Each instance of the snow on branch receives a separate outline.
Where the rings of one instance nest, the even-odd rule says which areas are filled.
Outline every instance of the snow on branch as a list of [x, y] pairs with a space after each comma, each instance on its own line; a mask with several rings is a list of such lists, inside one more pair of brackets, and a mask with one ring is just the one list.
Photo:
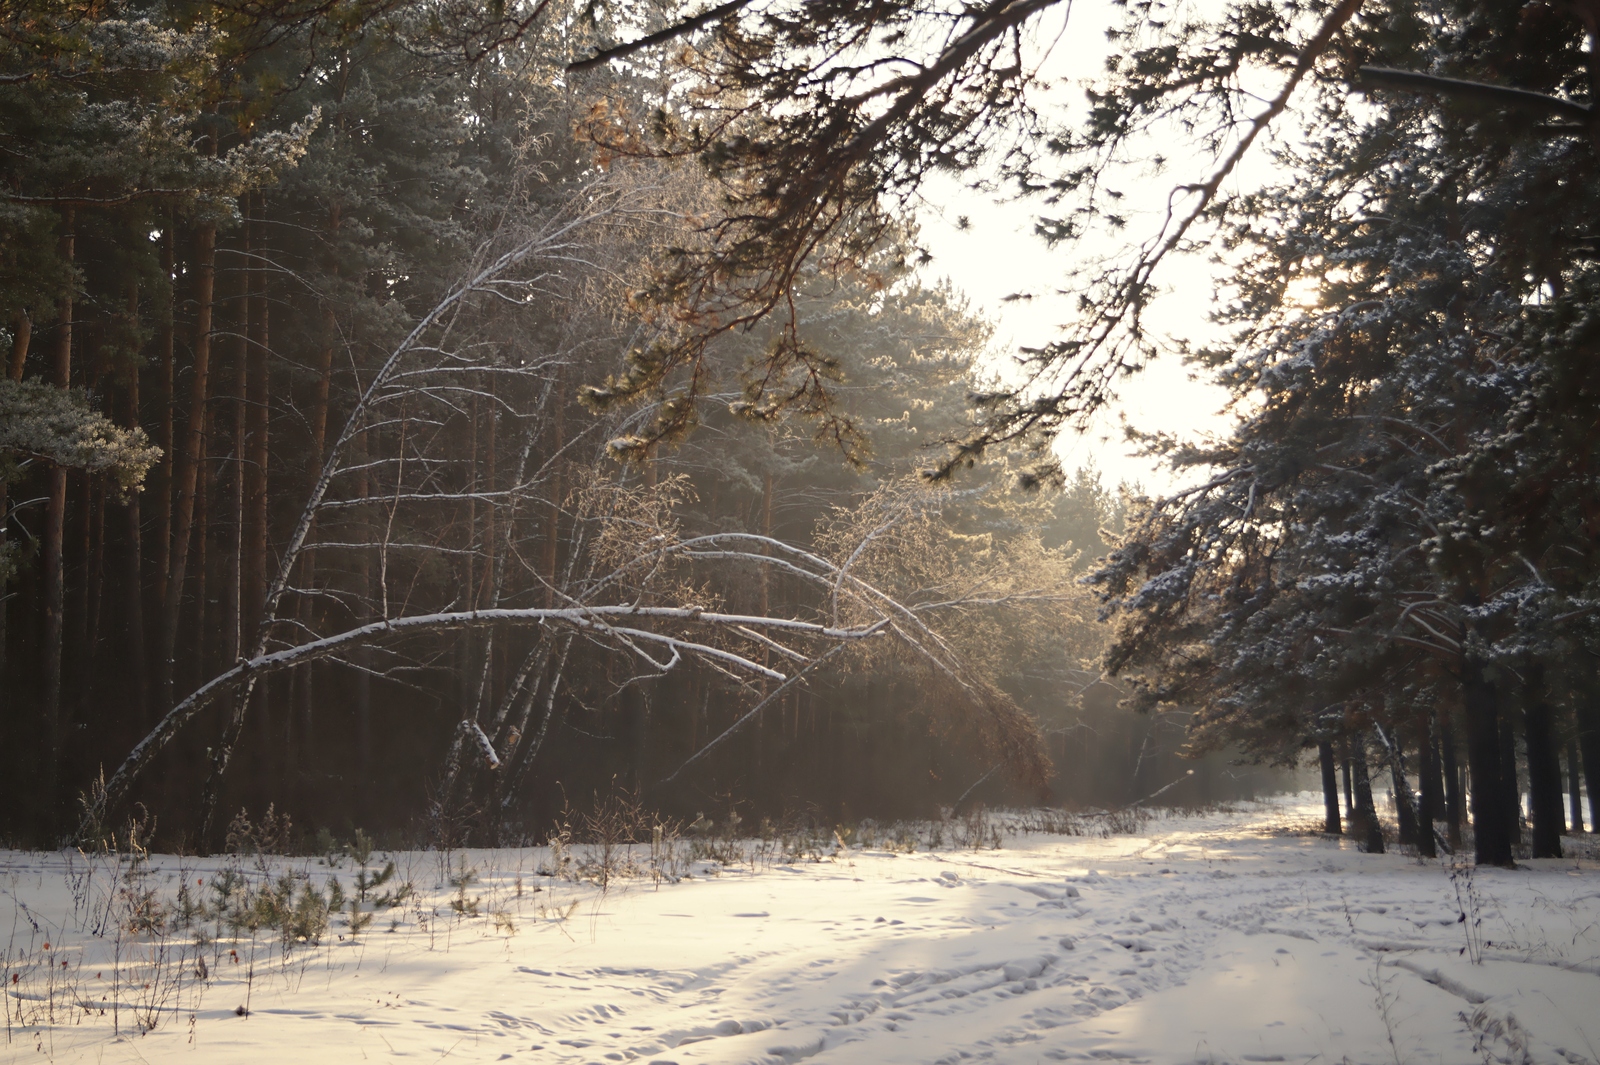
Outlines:
[[177, 705], [135, 746], [107, 783], [93, 816], [100, 816], [119, 803], [138, 774], [196, 714], [227, 693], [267, 675], [349, 651], [353, 648], [408, 636], [450, 630], [555, 624], [618, 642], [635, 641], [660, 644], [675, 652], [686, 652], [730, 668], [787, 684], [795, 679], [722, 647], [627, 624], [612, 624], [613, 620], [664, 622], [731, 631], [760, 630], [797, 637], [828, 640], [839, 644], [874, 637], [884, 630], [884, 622], [852, 627], [839, 627], [796, 619], [720, 613], [693, 607], [659, 607], [628, 605], [606, 605], [523, 609], [509, 608], [446, 612], [382, 620], [277, 651], [259, 654], [212, 678]]

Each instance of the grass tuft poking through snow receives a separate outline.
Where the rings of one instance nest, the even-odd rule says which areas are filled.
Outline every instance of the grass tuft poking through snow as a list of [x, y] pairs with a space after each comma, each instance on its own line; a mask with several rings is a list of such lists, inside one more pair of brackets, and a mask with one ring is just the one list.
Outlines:
[[1533, 862], [1513, 871], [1358, 852], [1351, 843], [1298, 831], [1321, 797], [1299, 796], [1223, 809], [1088, 815], [1046, 810], [971, 813], [930, 823], [811, 828], [704, 819], [678, 826], [621, 806], [560, 827], [544, 847], [380, 853], [367, 838], [295, 859], [268, 852], [276, 823], [239, 834], [240, 854], [201, 859], [146, 853], [136, 833], [95, 852], [0, 852], [5, 1032], [0, 1061], [342, 1062], [352, 1060], [698, 1063], [1019, 1063], [1114, 1059], [1138, 1062], [1519, 1063], [1600, 1065], [1600, 878], [1593, 859]]

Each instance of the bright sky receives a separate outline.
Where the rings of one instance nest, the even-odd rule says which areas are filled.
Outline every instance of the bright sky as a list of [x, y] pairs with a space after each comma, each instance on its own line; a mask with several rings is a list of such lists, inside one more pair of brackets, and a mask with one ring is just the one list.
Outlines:
[[[1032, 231], [1035, 203], [1000, 204], [947, 179], [926, 189], [929, 208], [922, 215], [922, 239], [934, 256], [929, 277], [948, 277], [997, 328], [996, 347], [1003, 352], [1045, 343], [1059, 336], [1058, 326], [1066, 317], [1068, 301], [1062, 297], [1004, 301], [1011, 293], [1050, 293], [1065, 282], [1068, 249], [1050, 250]], [[1220, 388], [1191, 378], [1191, 371], [1174, 358], [1157, 362], [1125, 383], [1116, 404], [1101, 416], [1089, 434], [1064, 437], [1058, 449], [1067, 470], [1093, 463], [1109, 488], [1126, 479], [1156, 493], [1172, 486], [1171, 474], [1155, 460], [1132, 456], [1121, 429], [1123, 419], [1136, 428], [1188, 434], [1224, 430], [1228, 421], [1218, 413], [1227, 396]], [[1104, 32], [1117, 10], [1106, 0], [1076, 0], [1067, 29], [1054, 44], [1041, 72], [1057, 82], [1060, 101], [1070, 110], [1082, 106], [1084, 81], [1102, 72], [1108, 47]], [[1214, 333], [1205, 320], [1213, 295], [1213, 267], [1201, 258], [1169, 258], [1155, 279], [1164, 293], [1145, 320], [1154, 331], [1194, 340]], [[1188, 167], [1176, 159], [1164, 175], [1145, 178], [1137, 189], [1121, 186], [1131, 201], [1162, 205], [1173, 186], [1209, 175], [1210, 161], [1198, 158]], [[1145, 239], [1159, 227], [1158, 217], [1135, 214], [1126, 232], [1131, 240]], [[1040, 27], [1039, 39], [1047, 45], [1061, 27]], [[957, 229], [956, 219], [964, 215], [971, 221], [968, 230]], [[1171, 157], [1173, 145], [1164, 143], [1163, 150]]]

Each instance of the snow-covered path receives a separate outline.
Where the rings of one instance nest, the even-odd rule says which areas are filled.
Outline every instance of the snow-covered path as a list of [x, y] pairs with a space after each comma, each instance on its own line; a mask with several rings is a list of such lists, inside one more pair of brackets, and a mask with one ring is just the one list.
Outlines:
[[[249, 1017], [234, 1014], [245, 989], [236, 967], [226, 962], [173, 1022], [114, 1043], [102, 1020], [15, 1031], [0, 1060], [170, 1061], [341, 1061], [403, 1057], [420, 1061], [697, 1062], [939, 1063], [975, 1059], [1010, 1063], [1110, 1058], [1157, 1062], [1480, 1062], [1600, 1062], [1600, 868], [1571, 860], [1452, 878], [1449, 868], [1397, 856], [1368, 856], [1330, 840], [1281, 833], [1285, 818], [1315, 813], [1280, 802], [1239, 813], [1153, 821], [1142, 837], [1012, 839], [1000, 850], [898, 854], [851, 851], [832, 861], [692, 878], [676, 885], [616, 884], [602, 897], [593, 887], [529, 878], [514, 934], [484, 918], [452, 920], [447, 904], [429, 932], [381, 930], [261, 967], [252, 980]], [[22, 899], [51, 883], [39, 856], [0, 852], [0, 871]], [[1462, 921], [1463, 908], [1480, 919], [1481, 965]], [[489, 870], [499, 852], [468, 859]]]

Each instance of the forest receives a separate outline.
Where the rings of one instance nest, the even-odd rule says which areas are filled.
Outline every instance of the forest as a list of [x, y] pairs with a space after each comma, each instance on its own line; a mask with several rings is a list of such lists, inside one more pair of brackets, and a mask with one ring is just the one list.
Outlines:
[[[1559, 855], [1600, 767], [1600, 379], [1596, 215], [1600, 7], [1414, 0], [1189, 7], [1124, 2], [1105, 69], [1070, 72], [1086, 108], [1061, 117], [1039, 68], [1042, 39], [1074, 32], [1063, 0], [931, 5], [733, 0], [715, 7], [450, 0], [4, 0], [0, 44], [0, 773], [11, 783], [0, 838], [32, 846], [103, 838], [135, 812], [175, 847], [217, 849], [236, 810], [287, 812], [297, 825], [447, 847], [541, 840], [560, 819], [619, 793], [679, 819], [832, 823], [949, 816], [967, 804], [1126, 807], [1158, 794], [1189, 804], [1242, 795], [1302, 764], [1321, 772], [1328, 832], [1496, 865]], [[1036, 346], [1007, 351], [922, 247], [916, 211], [927, 186], [952, 174], [974, 194], [1024, 202], [1060, 258], [1074, 316]], [[1156, 357], [1182, 359], [1229, 391], [1229, 429], [1208, 439], [1138, 438], [1175, 471], [1170, 492], [1104, 484], [1092, 468], [1063, 470], [1053, 449]], [[1215, 341], [1185, 343], [1150, 308], [1182, 260], [1216, 260]], [[1130, 211], [1124, 189], [1156, 180], [1165, 211]]]

